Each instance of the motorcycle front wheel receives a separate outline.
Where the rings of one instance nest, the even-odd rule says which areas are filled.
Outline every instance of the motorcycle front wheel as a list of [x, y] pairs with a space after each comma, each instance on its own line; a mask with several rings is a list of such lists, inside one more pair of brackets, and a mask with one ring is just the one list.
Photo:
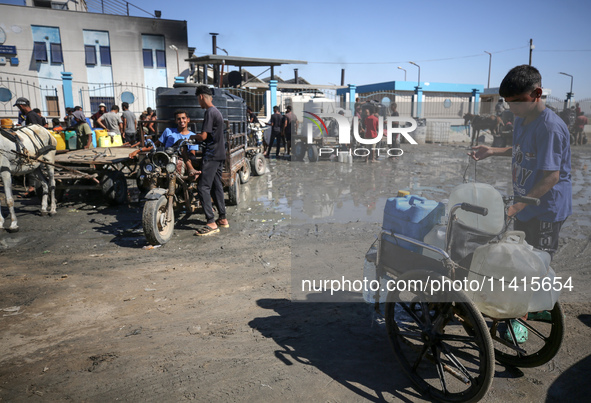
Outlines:
[[162, 245], [168, 242], [172, 237], [174, 229], [174, 209], [171, 213], [171, 220], [167, 220], [167, 198], [163, 196], [156, 200], [150, 200], [145, 203], [143, 211], [142, 220], [144, 233], [148, 242], [152, 245]]

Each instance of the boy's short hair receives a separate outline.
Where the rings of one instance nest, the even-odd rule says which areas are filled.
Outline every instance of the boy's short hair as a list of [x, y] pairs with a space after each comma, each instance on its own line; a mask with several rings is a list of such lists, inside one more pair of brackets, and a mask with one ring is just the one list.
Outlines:
[[117, 112], [119, 111], [119, 107], [116, 105], [112, 105], [110, 110], [113, 111], [117, 111]]
[[122, 108], [127, 109], [129, 108], [129, 103], [125, 102], [122, 103]]
[[177, 109], [179, 110], [175, 110], [174, 115], [175, 120], [179, 114], [185, 114], [188, 118], [188, 115], [186, 111], [182, 109]]
[[60, 124], [60, 120], [57, 118], [53, 118], [52, 120], [52, 124], [55, 126], [59, 126]]
[[510, 70], [504, 78], [499, 89], [499, 94], [504, 98], [516, 96], [532, 91], [537, 87], [541, 87], [542, 79], [540, 72], [535, 67], [527, 65], [519, 65]]
[[204, 85], [203, 85], [196, 87], [196, 91], [195, 95], [197, 96], [202, 95], [206, 95], [211, 96], [213, 95], [212, 90], [208, 87]]

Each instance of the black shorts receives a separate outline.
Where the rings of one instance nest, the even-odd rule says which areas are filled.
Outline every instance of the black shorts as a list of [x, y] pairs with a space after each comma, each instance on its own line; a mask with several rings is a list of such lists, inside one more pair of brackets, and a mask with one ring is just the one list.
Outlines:
[[526, 222], [516, 219], [514, 223], [514, 230], [525, 232], [525, 238], [526, 242], [536, 248], [548, 252], [552, 257], [558, 248], [559, 232], [565, 220], [557, 222], [547, 222], [538, 220], [534, 218]]

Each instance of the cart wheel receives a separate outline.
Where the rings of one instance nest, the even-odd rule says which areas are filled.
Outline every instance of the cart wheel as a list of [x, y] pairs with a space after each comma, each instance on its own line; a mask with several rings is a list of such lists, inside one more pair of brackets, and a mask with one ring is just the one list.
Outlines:
[[122, 204], [126, 202], [128, 198], [127, 187], [127, 181], [124, 175], [120, 172], [116, 171], [111, 171], [102, 176], [100, 184], [103, 196], [105, 197], [108, 203], [113, 205]]
[[587, 144], [588, 140], [586, 135], [584, 133], [583, 136], [582, 141], [583, 145]]
[[232, 184], [230, 186], [228, 190], [228, 193], [229, 205], [234, 205], [234, 206], [239, 204], [240, 196], [240, 183], [239, 178], [235, 177]]
[[251, 160], [251, 170], [252, 174], [256, 176], [260, 176], [264, 175], [266, 167], [266, 161], [262, 153], [257, 153]]
[[167, 198], [163, 196], [156, 200], [150, 200], [145, 203], [142, 218], [142, 222], [145, 236], [148, 242], [152, 245], [161, 245], [167, 243], [172, 237], [174, 229], [174, 212], [172, 212], [172, 220], [168, 221], [167, 218]]
[[[433, 400], [445, 402], [458, 402], [477, 401], [486, 394], [492, 383], [494, 372], [494, 361], [492, 341], [486, 327], [484, 319], [473, 303], [461, 292], [452, 292], [445, 295], [436, 293], [432, 296], [417, 290], [416, 292], [389, 291], [385, 311], [388, 335], [395, 354], [404, 371], [419, 392]], [[441, 281], [443, 277], [433, 272], [414, 271], [398, 278], [408, 284], [411, 279], [426, 284], [430, 281]], [[421, 302], [428, 301], [446, 301], [450, 300], [455, 302]]]
[[241, 184], [246, 184], [249, 180], [251, 176], [251, 167], [250, 163], [246, 163], [239, 172], [240, 180]]
[[302, 161], [304, 158], [306, 154], [306, 146], [302, 141], [298, 141], [294, 146], [294, 150], [293, 154], [296, 161]]
[[308, 158], [310, 162], [317, 162], [319, 158], [319, 153], [318, 146], [314, 144], [313, 144], [308, 147], [307, 152]]
[[504, 334], [511, 320], [487, 320], [491, 322], [491, 334], [494, 341], [495, 355], [499, 362], [517, 367], [528, 368], [540, 366], [550, 361], [557, 353], [561, 346], [564, 334], [564, 315], [560, 304], [558, 301], [550, 312], [550, 320], [544, 320], [544, 318], [523, 320], [524, 319], [514, 319], [519, 323], [527, 328], [528, 332], [528, 338], [526, 342], [522, 344], [518, 344], [512, 341], [508, 341], [504, 339]]

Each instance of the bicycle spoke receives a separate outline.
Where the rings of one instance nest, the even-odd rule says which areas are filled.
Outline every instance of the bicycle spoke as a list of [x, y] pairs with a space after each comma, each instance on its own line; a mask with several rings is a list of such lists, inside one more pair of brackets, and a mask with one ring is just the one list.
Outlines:
[[445, 379], [444, 370], [443, 366], [440, 359], [440, 355], [438, 354], [436, 346], [432, 346], [432, 354], [434, 359], [435, 359], [437, 371], [439, 376], [442, 389], [445, 395], [446, 393], [447, 395], [447, 387]]
[[421, 334], [414, 333], [410, 332], [400, 331], [400, 330], [397, 332], [398, 336], [417, 340], [421, 340]]
[[461, 373], [464, 377], [466, 379], [459, 379], [466, 383], [468, 383], [474, 379], [472, 377], [466, 369], [459, 361], [456, 357], [445, 344], [441, 343], [442, 350], [444, 354], [450, 361]]
[[418, 367], [418, 366], [424, 357], [428, 350], [429, 346], [426, 344], [425, 344], [417, 360], [414, 364], [412, 368], [412, 371], [415, 372]]
[[[418, 317], [414, 311], [410, 309], [407, 305], [401, 302], [400, 301], [400, 306], [413, 318], [418, 325], [423, 325], [423, 323]], [[422, 328], [422, 326], [418, 326], [421, 328]]]
[[447, 334], [443, 334], [439, 336], [441, 340], [450, 341], [456, 341], [460, 342], [471, 343], [475, 342], [475, 338], [470, 336], [457, 335]]

